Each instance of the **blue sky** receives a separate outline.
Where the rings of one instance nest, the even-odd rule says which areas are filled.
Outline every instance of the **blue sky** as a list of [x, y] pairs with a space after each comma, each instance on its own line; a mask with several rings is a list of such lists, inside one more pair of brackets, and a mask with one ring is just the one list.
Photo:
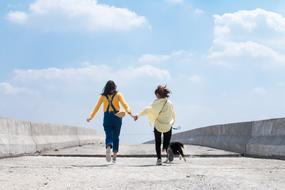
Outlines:
[[[33, 0], [23, 1], [15, 0], [5, 1], [1, 0], [0, 7], [0, 116], [34, 121], [58, 123], [91, 127], [102, 131], [102, 113], [90, 124], [85, 124], [85, 119], [91, 111], [107, 79], [115, 80], [134, 112], [138, 112], [154, 99], [153, 90], [159, 84], [167, 84], [172, 90], [172, 99], [177, 113], [177, 125], [182, 125], [182, 131], [213, 124], [281, 117], [285, 115], [284, 89], [285, 53], [285, 2], [280, 0], [270, 1], [255, 0], [251, 1], [203, 0], [162, 0], [158, 1], [148, 0], [143, 1], [117, 0], [96, 1], [92, 0]], [[147, 121], [143, 118], [137, 123], [126, 117], [121, 137], [123, 143], [139, 143], [152, 138], [152, 130]]]

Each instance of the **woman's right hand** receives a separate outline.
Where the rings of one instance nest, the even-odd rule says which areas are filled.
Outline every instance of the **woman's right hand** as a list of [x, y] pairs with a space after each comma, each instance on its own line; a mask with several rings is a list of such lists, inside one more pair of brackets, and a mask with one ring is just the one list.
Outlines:
[[138, 120], [138, 116], [136, 115], [133, 116], [135, 122], [136, 121]]

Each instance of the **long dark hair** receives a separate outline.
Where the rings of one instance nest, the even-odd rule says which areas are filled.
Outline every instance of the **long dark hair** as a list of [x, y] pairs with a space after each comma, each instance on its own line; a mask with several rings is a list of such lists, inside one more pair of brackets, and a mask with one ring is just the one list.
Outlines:
[[159, 85], [156, 89], [154, 93], [159, 95], [161, 99], [162, 98], [168, 98], [170, 93], [171, 93], [171, 92], [167, 87], [166, 85], [162, 86], [164, 85]]
[[101, 95], [105, 96], [110, 95], [116, 94], [117, 92], [117, 87], [114, 81], [110, 80], [106, 83], [105, 87], [104, 87]]

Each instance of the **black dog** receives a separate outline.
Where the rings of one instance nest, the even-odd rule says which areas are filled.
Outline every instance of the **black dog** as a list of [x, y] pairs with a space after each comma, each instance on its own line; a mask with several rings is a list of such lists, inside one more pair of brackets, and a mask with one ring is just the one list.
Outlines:
[[186, 159], [183, 151], [184, 145], [180, 142], [171, 142], [167, 151], [167, 160], [164, 162], [168, 163], [166, 162], [172, 162], [174, 160], [174, 156], [179, 156], [180, 160], [182, 157], [183, 159], [186, 163]]

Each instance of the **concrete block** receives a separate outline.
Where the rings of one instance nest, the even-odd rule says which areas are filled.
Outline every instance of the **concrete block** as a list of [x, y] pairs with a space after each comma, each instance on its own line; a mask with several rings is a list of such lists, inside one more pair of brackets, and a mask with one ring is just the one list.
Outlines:
[[[232, 136], [251, 136], [252, 131], [252, 127], [253, 123], [251, 122], [243, 122], [241, 123], [235, 123], [227, 124], [223, 125], [223, 135]], [[221, 135], [220, 133], [219, 135]]]
[[32, 136], [36, 144], [36, 148], [39, 152], [47, 150], [63, 148], [65, 147], [78, 146], [79, 144], [79, 140], [76, 127], [63, 126], [59, 125], [46, 124], [36, 123], [32, 123]]
[[104, 141], [104, 137], [100, 134], [97, 133], [97, 131], [91, 128], [77, 128], [77, 132], [79, 140], [79, 144], [81, 145], [86, 144], [102, 144]]
[[59, 125], [51, 124], [33, 123], [25, 121], [20, 121], [12, 119], [0, 118], [0, 157], [14, 156], [18, 155], [27, 154], [32, 154], [46, 150], [58, 149], [67, 147], [76, 146], [80, 144], [97, 143], [101, 143], [104, 139], [102, 135], [96, 133], [96, 130], [70, 126]]
[[263, 136], [270, 136], [272, 134], [272, 130], [274, 122], [275, 121], [269, 120], [265, 120], [267, 121], [257, 121], [253, 122], [252, 136], [254, 137]]
[[195, 129], [174, 134], [172, 137], [172, 141], [180, 141], [187, 144], [206, 146], [235, 152], [244, 154], [250, 156], [268, 157], [275, 158], [280, 158], [285, 159], [285, 118], [279, 118], [275, 119], [247, 122], [235, 123], [220, 125], [216, 125], [200, 128]]
[[2, 118], [0, 118], [0, 157], [8, 156], [9, 154], [9, 129], [8, 124], [6, 119]]
[[281, 119], [277, 119], [273, 120], [273, 126], [272, 130], [271, 135], [276, 136], [285, 136], [285, 118], [279, 118]]
[[0, 144], [0, 157], [3, 157], [13, 155], [17, 155], [34, 153], [36, 149], [35, 143], [31, 137], [31, 124], [30, 122], [20, 121], [10, 119], [0, 118], [0, 139], [1, 137]]

